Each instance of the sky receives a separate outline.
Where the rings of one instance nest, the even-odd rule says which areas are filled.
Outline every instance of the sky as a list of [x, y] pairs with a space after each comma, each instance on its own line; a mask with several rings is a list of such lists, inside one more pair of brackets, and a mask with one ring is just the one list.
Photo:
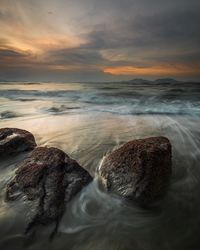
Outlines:
[[152, 79], [166, 77], [171, 77], [179, 79], [190, 79], [195, 80], [200, 79], [200, 0], [194, 0], [77, 0], [0, 0], [0, 79], [22, 81], [111, 81], [138, 78]]

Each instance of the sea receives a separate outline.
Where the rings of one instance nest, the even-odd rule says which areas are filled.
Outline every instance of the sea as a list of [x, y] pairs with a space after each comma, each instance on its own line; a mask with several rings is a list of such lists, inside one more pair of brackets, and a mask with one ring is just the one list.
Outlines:
[[[94, 177], [94, 181], [82, 190], [66, 207], [66, 211], [61, 220], [57, 233], [53, 239], [48, 238], [53, 225], [39, 227], [37, 232], [32, 237], [24, 235], [26, 224], [34, 209], [25, 197], [13, 202], [5, 202], [5, 191], [7, 183], [12, 179], [19, 163], [26, 156], [22, 155], [0, 160], [0, 250], [20, 250], [24, 249], [37, 250], [47, 249], [56, 250], [200, 250], [200, 107], [200, 83], [193, 82], [153, 83], [141, 83], [135, 84], [131, 82], [105, 83], [98, 82], [94, 83], [13, 82], [1, 82], [0, 87], [0, 128], [11, 127], [28, 130], [34, 135], [38, 146], [56, 147], [64, 151], [71, 157], [75, 159]], [[149, 209], [144, 209], [106, 192], [99, 187], [97, 170], [101, 161], [104, 156], [124, 143], [130, 140], [160, 135], [168, 137], [172, 145], [172, 175], [168, 192], [163, 199]]]

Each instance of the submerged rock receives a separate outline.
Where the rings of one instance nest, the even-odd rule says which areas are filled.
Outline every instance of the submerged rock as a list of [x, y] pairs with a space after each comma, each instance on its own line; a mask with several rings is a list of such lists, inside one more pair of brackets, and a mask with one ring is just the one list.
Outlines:
[[11, 111], [5, 111], [1, 113], [0, 112], [0, 117], [1, 119], [5, 119], [14, 118], [19, 116], [19, 114]]
[[79, 107], [73, 106], [69, 107], [71, 106], [62, 105], [60, 106], [54, 106], [46, 110], [48, 111], [48, 112], [56, 114], [57, 113], [62, 113], [66, 111], [71, 111], [76, 110], [81, 108]]
[[65, 203], [69, 202], [78, 192], [92, 180], [92, 178], [87, 171], [82, 168], [76, 161], [72, 159], [62, 151], [56, 148], [38, 147], [23, 161], [17, 170], [15, 178], [8, 184], [7, 188], [6, 199], [11, 200], [15, 199], [20, 192], [24, 194], [28, 200], [33, 201], [38, 200], [36, 210], [32, 219], [27, 228], [26, 233], [35, 226], [42, 224], [47, 224], [55, 221], [57, 226], [64, 212], [65, 207]]
[[107, 190], [115, 193], [123, 197], [131, 199], [145, 205], [162, 198], [166, 191], [168, 186], [172, 170], [171, 153], [171, 145], [169, 140], [164, 137], [152, 137], [150, 138], [135, 140], [128, 142], [104, 158], [99, 170], [99, 173]]
[[15, 128], [3, 128], [1, 129], [0, 130], [0, 157], [6, 156], [7, 155], [14, 154], [25, 151], [31, 150], [35, 148], [36, 147], [36, 143], [33, 135], [29, 132], [28, 131]]

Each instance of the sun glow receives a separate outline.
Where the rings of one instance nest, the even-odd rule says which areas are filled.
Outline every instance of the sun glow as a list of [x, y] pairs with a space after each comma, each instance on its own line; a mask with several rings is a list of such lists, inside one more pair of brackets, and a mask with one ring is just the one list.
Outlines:
[[114, 75], [139, 75], [152, 76], [159, 75], [157, 76], [172, 75], [194, 75], [192, 74], [200, 75], [199, 68], [200, 70], [200, 65], [190, 65], [178, 64], [170, 65], [166, 64], [168, 65], [159, 65], [146, 67], [128, 66], [124, 66], [110, 67], [104, 68], [104, 73], [108, 73]]

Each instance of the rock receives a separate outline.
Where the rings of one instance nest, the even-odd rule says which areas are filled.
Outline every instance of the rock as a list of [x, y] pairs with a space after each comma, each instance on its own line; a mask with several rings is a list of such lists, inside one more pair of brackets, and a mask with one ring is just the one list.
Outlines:
[[135, 140], [128, 142], [104, 158], [99, 170], [99, 173], [103, 183], [107, 190], [115, 193], [121, 196], [135, 201], [143, 205], [146, 205], [163, 197], [167, 189], [172, 171], [171, 152], [171, 145], [169, 140], [164, 137], [152, 137], [150, 138]]
[[0, 114], [1, 119], [6, 119], [18, 117], [20, 115], [18, 113], [10, 111], [5, 111], [1, 113]]
[[29, 132], [28, 131], [15, 128], [3, 128], [1, 129], [0, 130], [0, 157], [6, 156], [8, 155], [15, 154], [20, 152], [27, 151], [34, 149], [36, 147], [36, 143], [33, 135]]
[[[7, 185], [6, 201], [16, 199], [18, 193], [21, 192], [26, 196], [29, 201], [38, 201], [36, 210], [32, 219], [27, 228], [26, 233], [35, 226], [42, 224], [47, 224], [55, 221], [57, 226], [65, 210], [65, 203], [69, 202], [78, 192], [92, 180], [92, 178], [87, 171], [82, 168], [76, 161], [72, 159], [62, 151], [56, 148], [38, 147], [23, 161], [17, 170], [15, 178]], [[55, 231], [57, 229], [56, 225]]]

